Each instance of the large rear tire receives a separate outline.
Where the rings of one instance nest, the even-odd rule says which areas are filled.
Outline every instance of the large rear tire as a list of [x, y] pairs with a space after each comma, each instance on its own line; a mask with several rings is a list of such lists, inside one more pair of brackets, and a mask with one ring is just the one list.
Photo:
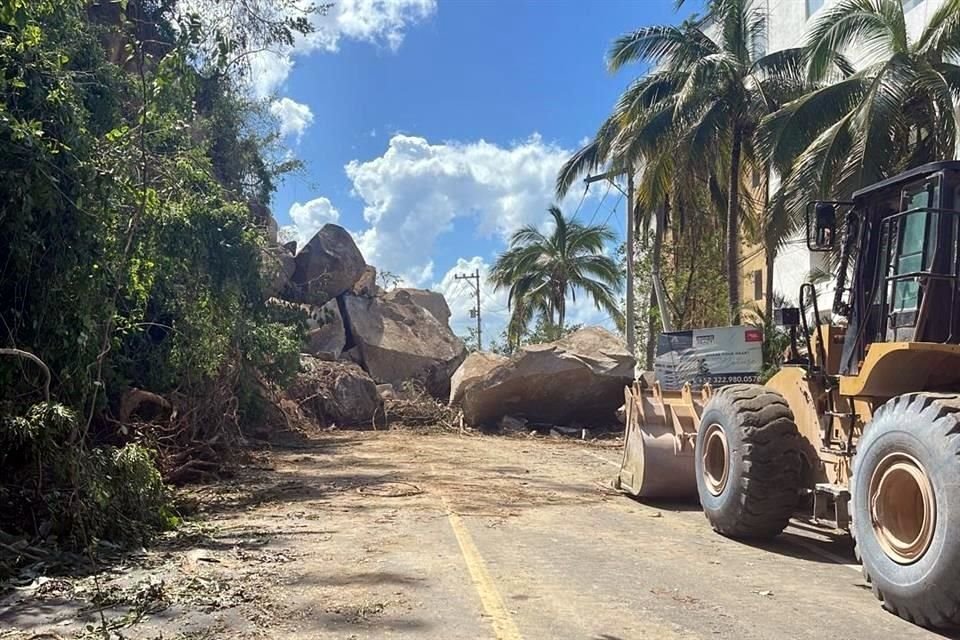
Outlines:
[[960, 625], [960, 394], [913, 393], [897, 397], [882, 405], [865, 429], [854, 458], [851, 501], [855, 544], [874, 593], [890, 611], [909, 621], [929, 628]]
[[708, 404], [701, 418], [696, 445], [695, 458], [698, 492], [705, 515], [714, 529], [724, 535], [741, 538], [771, 538], [782, 532], [798, 504], [802, 482], [802, 441], [789, 406], [781, 395], [760, 385], [730, 385], [718, 391]]

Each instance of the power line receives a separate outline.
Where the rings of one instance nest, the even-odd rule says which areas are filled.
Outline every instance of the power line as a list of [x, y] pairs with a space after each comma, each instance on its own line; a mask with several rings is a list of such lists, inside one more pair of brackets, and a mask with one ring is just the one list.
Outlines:
[[575, 218], [580, 210], [584, 202], [590, 187], [590, 183], [586, 183], [583, 194], [573, 214], [572, 218]]
[[623, 198], [623, 195], [621, 194], [608, 215], [604, 222], [602, 226], [606, 226], [609, 221], [611, 217], [616, 211], [619, 205]]
[[602, 197], [588, 223], [587, 226], [590, 226], [593, 222], [596, 216], [608, 195], [612, 187], [612, 182], [609, 182], [606, 191]]
[[478, 268], [473, 274], [455, 274], [455, 280], [467, 281], [475, 290], [475, 308], [471, 310], [471, 317], [475, 317], [477, 322], [477, 346], [478, 350], [482, 350], [482, 341], [481, 334], [482, 330], [481, 319], [481, 296], [480, 273]]

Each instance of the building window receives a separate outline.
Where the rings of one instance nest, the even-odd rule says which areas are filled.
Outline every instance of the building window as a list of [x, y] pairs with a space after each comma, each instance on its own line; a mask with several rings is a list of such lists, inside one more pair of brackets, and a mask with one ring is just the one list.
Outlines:
[[922, 0], [902, 0], [902, 6], [904, 13], [917, 6], [921, 3]]
[[763, 274], [762, 270], [755, 270], [752, 275], [753, 283], [754, 294], [753, 296], [754, 300], [760, 300], [763, 295]]
[[808, 19], [821, 8], [825, 4], [825, 0], [806, 0], [806, 13]]

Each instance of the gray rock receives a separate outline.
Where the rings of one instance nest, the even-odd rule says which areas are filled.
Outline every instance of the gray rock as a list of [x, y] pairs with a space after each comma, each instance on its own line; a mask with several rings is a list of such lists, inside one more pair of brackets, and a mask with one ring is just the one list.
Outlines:
[[321, 307], [308, 307], [306, 349], [307, 353], [329, 360], [337, 360], [346, 346], [346, 334], [342, 316], [336, 298]]
[[351, 291], [354, 295], [366, 297], [373, 297], [379, 293], [379, 288], [377, 284], [377, 271], [375, 267], [371, 265], [367, 265], [363, 273], [353, 286]]
[[334, 424], [338, 426], [371, 426], [375, 420], [383, 419], [383, 402], [371, 377], [356, 364], [341, 362], [330, 362], [302, 353], [300, 371], [292, 385], [287, 389], [287, 395], [299, 405], [302, 411], [323, 426]]
[[359, 351], [360, 360], [365, 368], [377, 382], [394, 384], [397, 388], [405, 381], [417, 381], [434, 397], [446, 397], [450, 388], [450, 377], [467, 355], [464, 344], [451, 330], [428, 311], [414, 302], [410, 296], [402, 296], [369, 298], [347, 295], [343, 297], [348, 335]]
[[295, 270], [292, 277], [292, 287], [298, 301], [312, 304], [321, 305], [351, 289], [364, 272], [366, 265], [363, 257], [350, 234], [340, 226], [326, 223], [297, 254], [295, 258]]
[[593, 424], [616, 420], [615, 412], [623, 401], [624, 387], [632, 383], [635, 362], [618, 337], [600, 327], [587, 327], [553, 343], [525, 346], [509, 360], [497, 362], [493, 359], [466, 361], [464, 367], [470, 362], [470, 371], [454, 373], [455, 384], [450, 399], [457, 399], [463, 410], [465, 421], [471, 425], [493, 424], [504, 415], [522, 416], [535, 423], [566, 424], [579, 420]]
[[502, 417], [497, 425], [501, 433], [510, 433], [526, 435], [528, 432], [526, 419], [508, 415]]
[[492, 371], [496, 367], [511, 362], [508, 357], [488, 352], [477, 351], [469, 354], [453, 375], [451, 381], [451, 390], [448, 403], [452, 406], [460, 405], [465, 391], [472, 384]]
[[383, 295], [388, 300], [393, 300], [409, 298], [415, 303], [428, 311], [441, 323], [446, 326], [449, 326], [449, 320], [451, 316], [451, 312], [443, 294], [429, 290], [409, 288], [396, 288]]
[[261, 271], [265, 285], [264, 293], [266, 297], [282, 296], [288, 291], [295, 268], [295, 260], [293, 254], [281, 245], [271, 243], [261, 250]]

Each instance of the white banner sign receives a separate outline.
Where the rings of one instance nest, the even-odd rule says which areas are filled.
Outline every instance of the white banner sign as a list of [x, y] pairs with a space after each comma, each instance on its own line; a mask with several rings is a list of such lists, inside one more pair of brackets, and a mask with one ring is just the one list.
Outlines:
[[663, 390], [679, 390], [687, 381], [697, 388], [708, 382], [715, 387], [738, 383], [759, 383], [759, 373], [762, 368], [762, 331], [756, 328], [739, 326], [703, 329], [660, 334], [654, 368], [655, 377]]

